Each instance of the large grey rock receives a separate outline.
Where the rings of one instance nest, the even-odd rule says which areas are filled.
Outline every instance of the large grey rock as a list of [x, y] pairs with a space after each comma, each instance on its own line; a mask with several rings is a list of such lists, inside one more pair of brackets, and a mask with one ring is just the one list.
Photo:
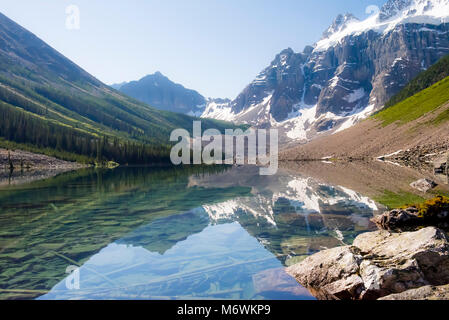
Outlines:
[[410, 184], [411, 187], [421, 192], [425, 193], [430, 190], [436, 187], [437, 185], [435, 182], [429, 179], [420, 179]]
[[379, 231], [363, 234], [356, 238], [352, 246], [340, 247], [323, 251], [309, 257], [302, 262], [286, 269], [288, 273], [294, 277], [299, 283], [307, 288], [319, 299], [373, 299], [428, 285], [441, 285], [449, 283], [449, 243], [443, 231], [430, 227], [415, 232], [401, 233], [391, 233], [387, 231]]
[[404, 292], [398, 294], [394, 294], [384, 297], [383, 297], [378, 300], [449, 300], [449, 285], [442, 286], [425, 286], [420, 288], [408, 290]]

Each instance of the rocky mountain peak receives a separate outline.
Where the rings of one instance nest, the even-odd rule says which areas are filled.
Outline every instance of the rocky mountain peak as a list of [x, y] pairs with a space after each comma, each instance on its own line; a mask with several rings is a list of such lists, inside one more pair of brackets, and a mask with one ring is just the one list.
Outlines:
[[141, 81], [156, 81], [167, 82], [171, 82], [168, 78], [161, 73], [161, 72], [158, 71], [153, 74], [150, 74], [142, 78]]
[[276, 68], [281, 67], [286, 65], [287, 63], [295, 53], [293, 49], [292, 48], [288, 48], [283, 50], [278, 54], [277, 54], [275, 58], [272, 62], [270, 67], [272, 68]]
[[380, 11], [360, 21], [350, 13], [339, 15], [317, 43], [304, 49], [302, 53], [297, 53], [289, 48], [280, 52], [267, 68], [263, 69], [253, 81], [229, 104], [212, 105], [203, 116], [263, 127], [275, 127], [280, 129], [280, 137], [288, 141], [306, 141], [321, 135], [345, 130], [381, 107], [419, 73], [432, 65], [449, 52], [449, 0], [389, 0]]
[[389, 0], [388, 2], [384, 4], [381, 10], [380, 15], [380, 20], [386, 20], [394, 16], [395, 16], [406, 8], [410, 7], [412, 0]]
[[117, 85], [113, 85], [113, 87], [118, 88], [119, 91], [158, 109], [163, 110], [182, 113], [193, 116], [200, 116], [204, 111], [207, 101], [201, 94], [194, 90], [188, 89], [183, 86], [172, 81], [160, 72], [158, 71], [153, 74], [150, 74], [137, 81], [133, 81], [128, 83]]
[[209, 103], [212, 102], [219, 104], [227, 104], [231, 103], [231, 99], [227, 98], [210, 98], [210, 96], [207, 100]]
[[389, 0], [382, 8], [379, 14], [379, 19], [381, 22], [397, 17], [410, 17], [420, 15], [436, 16], [438, 17], [445, 16], [449, 15], [449, 0]]
[[350, 23], [360, 21], [354, 15], [350, 13], [345, 13], [347, 14], [342, 14], [338, 15], [331, 25], [323, 34], [323, 38], [328, 38], [335, 33], [343, 31]]

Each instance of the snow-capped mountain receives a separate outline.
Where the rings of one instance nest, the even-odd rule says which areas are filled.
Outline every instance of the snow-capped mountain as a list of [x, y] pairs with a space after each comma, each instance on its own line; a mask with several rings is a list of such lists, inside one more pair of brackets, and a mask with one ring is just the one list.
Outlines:
[[[217, 204], [202, 206], [208, 214], [212, 221], [229, 220], [233, 220], [237, 212], [243, 212], [254, 217], [263, 219], [271, 225], [276, 226], [276, 207], [287, 203], [296, 213], [307, 217], [310, 214], [322, 214], [332, 207], [335, 208], [339, 206], [346, 207], [358, 208], [358, 213], [362, 212], [368, 216], [378, 211], [378, 207], [374, 201], [351, 190], [340, 186], [335, 187], [323, 184], [318, 182], [313, 179], [294, 176], [290, 176], [282, 181], [276, 181], [276, 190], [269, 196], [261, 196], [242, 198], [238, 198]], [[269, 185], [266, 189], [270, 189]], [[368, 223], [367, 219], [364, 223]]]
[[[237, 222], [269, 250], [277, 255], [286, 257], [292, 251], [296, 252], [293, 256], [302, 251], [319, 250], [321, 246], [337, 246], [346, 236], [348, 240], [354, 232], [370, 229], [370, 217], [386, 209], [368, 197], [339, 184], [334, 184], [299, 173], [294, 170], [287, 170], [280, 168], [278, 174], [271, 176], [258, 176], [259, 167], [255, 166], [236, 166], [219, 174], [190, 176], [188, 188], [219, 188], [238, 187], [251, 188], [251, 195], [246, 194], [223, 202], [204, 204], [199, 210], [207, 214], [210, 222], [214, 224]], [[319, 234], [324, 234], [335, 238], [329, 242], [329, 238], [319, 243], [312, 241]], [[298, 227], [292, 229], [292, 225]]]
[[211, 188], [232, 186], [251, 186], [254, 196], [239, 197], [220, 203], [202, 206], [209, 215], [212, 221], [231, 220], [240, 212], [244, 212], [248, 215], [264, 220], [271, 225], [276, 226], [276, 216], [281, 208], [288, 206], [288, 211], [301, 215], [316, 214], [320, 215], [331, 211], [335, 213], [338, 207], [351, 207], [359, 214], [363, 213], [370, 216], [379, 209], [373, 200], [343, 186], [330, 185], [309, 177], [280, 170], [276, 176], [257, 176], [258, 169], [257, 166], [236, 167], [219, 175], [211, 176], [190, 176], [188, 187], [202, 186], [206, 188]]
[[[302, 254], [308, 255], [325, 247], [330, 247], [349, 243], [352, 235], [360, 230], [368, 230], [370, 226], [370, 218], [381, 210], [373, 200], [345, 187], [329, 185], [308, 177], [282, 172], [274, 178], [260, 178], [259, 182], [251, 178], [245, 182], [245, 174], [238, 167], [226, 173], [234, 182], [258, 186], [254, 196], [235, 198], [218, 204], [203, 205], [201, 209], [207, 214], [211, 223], [215, 224], [237, 222], [263, 245], [280, 259], [286, 262]], [[323, 241], [316, 242], [312, 239], [320, 235], [327, 235]], [[201, 176], [201, 186], [204, 180]], [[292, 225], [296, 226], [292, 232]], [[243, 168], [247, 171], [252, 168]]]
[[297, 53], [290, 49], [283, 50], [266, 69], [261, 72], [252, 83], [248, 85], [238, 97], [228, 105], [223, 104], [208, 111], [203, 116], [249, 124], [257, 126], [280, 128], [281, 136], [290, 141], [306, 141], [321, 134], [336, 132], [347, 128], [380, 108], [422, 70], [427, 68], [449, 53], [449, 0], [389, 0], [381, 9], [376, 11], [367, 19], [360, 20], [350, 14], [338, 16], [316, 44], [305, 48], [303, 52]]

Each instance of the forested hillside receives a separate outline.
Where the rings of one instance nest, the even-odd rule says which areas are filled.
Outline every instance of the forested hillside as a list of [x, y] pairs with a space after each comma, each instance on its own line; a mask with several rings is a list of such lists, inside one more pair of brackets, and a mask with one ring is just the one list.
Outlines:
[[[193, 118], [184, 115], [156, 110], [121, 93], [105, 85], [56, 51], [34, 35], [0, 13], [0, 146], [21, 148], [33, 151], [38, 151], [65, 159], [87, 162], [111, 160], [124, 164], [140, 164], [168, 161], [170, 145], [169, 140], [170, 132], [176, 128], [192, 129]], [[211, 120], [203, 120], [203, 127], [223, 130], [228, 124]]]

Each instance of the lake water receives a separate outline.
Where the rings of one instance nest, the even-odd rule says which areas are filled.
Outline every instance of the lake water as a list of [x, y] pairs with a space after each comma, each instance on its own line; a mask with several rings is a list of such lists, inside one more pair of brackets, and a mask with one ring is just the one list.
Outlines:
[[[378, 211], [378, 205], [370, 199], [348, 188], [324, 183], [302, 174], [281, 170], [274, 176], [259, 176], [259, 168], [252, 167], [218, 168], [179, 169], [119, 168], [112, 170], [99, 170], [89, 169], [59, 175], [49, 179], [0, 189], [0, 299], [314, 299], [311, 295], [284, 271], [285, 266], [291, 265], [320, 250], [351, 243], [357, 235], [373, 228], [368, 219]], [[68, 274], [70, 266], [80, 267], [74, 274]], [[74, 280], [79, 273], [79, 290]]]

